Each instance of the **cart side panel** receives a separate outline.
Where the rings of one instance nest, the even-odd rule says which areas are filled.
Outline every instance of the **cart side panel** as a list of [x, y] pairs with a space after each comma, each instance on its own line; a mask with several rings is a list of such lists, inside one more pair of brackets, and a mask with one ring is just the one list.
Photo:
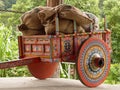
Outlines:
[[93, 37], [101, 39], [109, 46], [109, 50], [113, 50], [111, 48], [111, 31], [109, 30], [102, 31], [104, 30], [96, 32], [95, 31], [92, 35]]
[[111, 31], [110, 30], [106, 30], [105, 33], [102, 33], [102, 39], [106, 42], [109, 47], [110, 51], [112, 51], [111, 42]]
[[98, 38], [102, 40], [103, 38], [102, 37], [102, 33], [104, 32], [93, 32], [92, 37]]
[[[111, 44], [111, 31], [109, 30], [104, 31], [102, 30], [103, 31], [94, 32], [90, 33], [92, 32], [88, 33], [84, 33], [77, 35], [77, 43], [74, 44], [78, 47], [76, 49], [78, 50], [76, 51], [77, 53], [78, 54], [81, 47], [88, 38], [92, 37], [97, 38], [102, 40], [109, 46], [109, 50], [112, 51]], [[77, 56], [77, 55], [76, 54], [76, 56]]]
[[74, 54], [75, 56], [74, 51], [74, 37], [73, 36], [65, 35], [63, 36], [65, 37], [61, 37], [61, 57], [62, 61], [67, 62], [71, 62], [75, 59]]
[[45, 57], [50, 56], [50, 39], [38, 37], [39, 38], [35, 37], [23, 37], [24, 51], [24, 53], [25, 57], [32, 56], [40, 56]]
[[[60, 47], [58, 43], [60, 42], [60, 39], [52, 39], [52, 37], [50, 36], [19, 36], [19, 49], [20, 57], [25, 58], [23, 57], [28, 57], [37, 56], [41, 58], [41, 61], [46, 62], [52, 62], [56, 60], [56, 58], [58, 58], [60, 57], [60, 54], [57, 52], [60, 52]], [[58, 60], [60, 59], [57, 59]]]

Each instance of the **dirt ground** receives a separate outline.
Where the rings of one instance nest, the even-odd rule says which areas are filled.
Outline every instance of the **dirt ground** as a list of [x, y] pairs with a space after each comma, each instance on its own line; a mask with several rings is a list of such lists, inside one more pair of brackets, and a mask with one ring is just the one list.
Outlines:
[[15, 77], [13, 78], [0, 78], [0, 90], [120, 90], [120, 84], [118, 85], [114, 85], [102, 84], [99, 86], [95, 88], [89, 88], [85, 86], [78, 80], [65, 79], [59, 78], [49, 78], [45, 80], [39, 80], [33, 77]]

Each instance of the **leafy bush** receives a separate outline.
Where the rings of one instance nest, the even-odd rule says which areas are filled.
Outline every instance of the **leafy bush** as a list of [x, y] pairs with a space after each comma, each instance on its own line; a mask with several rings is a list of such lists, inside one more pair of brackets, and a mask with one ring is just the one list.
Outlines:
[[120, 63], [116, 64], [112, 64], [111, 67], [109, 74], [109, 75], [106, 80], [105, 83], [114, 84], [120, 84]]
[[[11, 33], [12, 29], [11, 31], [12, 27], [11, 26], [8, 30], [8, 28], [3, 25], [5, 24], [0, 24], [0, 60], [5, 61], [15, 57], [15, 56], [19, 56], [17, 54], [17, 45], [16, 47], [17, 43], [17, 39], [16, 38], [12, 36], [12, 31]], [[13, 51], [14, 49], [14, 53]]]
[[[0, 61], [2, 62], [6, 61], [10, 61], [10, 60], [18, 58], [18, 45], [17, 41], [18, 43], [17, 39], [17, 37], [15, 34], [14, 36], [13, 29], [12, 27], [8, 27], [8, 28], [3, 25], [5, 24], [0, 24]], [[0, 70], [0, 77], [5, 77], [20, 76], [30, 76], [30, 74], [27, 69], [26, 67], [14, 67], [16, 68], [6, 69]]]

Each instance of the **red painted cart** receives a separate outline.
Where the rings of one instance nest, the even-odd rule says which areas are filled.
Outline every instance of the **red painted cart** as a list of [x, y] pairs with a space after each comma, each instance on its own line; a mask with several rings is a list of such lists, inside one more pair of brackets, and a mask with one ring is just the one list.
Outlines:
[[19, 53], [20, 59], [15, 61], [6, 62], [0, 63], [0, 69], [8, 68], [18, 66], [27, 65], [29, 70], [34, 77], [41, 79], [43, 79], [51, 77], [54, 73], [57, 67], [59, 62], [72, 62], [76, 63], [76, 69], [78, 73], [78, 76], [82, 83], [87, 86], [90, 87], [95, 87], [101, 84], [106, 78], [110, 69], [110, 63], [111, 57], [110, 59], [111, 49], [111, 40], [110, 35], [111, 37], [111, 33], [105, 26], [105, 30], [91, 32], [78, 34], [76, 29], [75, 20], [74, 23], [74, 34], [66, 35], [59, 35], [58, 20], [57, 16], [56, 19], [56, 35], [48, 35], [28, 36], [18, 36], [19, 48]]

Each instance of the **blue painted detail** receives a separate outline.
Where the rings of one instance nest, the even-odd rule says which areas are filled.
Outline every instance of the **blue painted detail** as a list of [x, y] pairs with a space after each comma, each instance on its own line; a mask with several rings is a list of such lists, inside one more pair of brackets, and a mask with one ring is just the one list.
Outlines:
[[74, 33], [77, 33], [77, 27], [75, 19], [74, 22]]

